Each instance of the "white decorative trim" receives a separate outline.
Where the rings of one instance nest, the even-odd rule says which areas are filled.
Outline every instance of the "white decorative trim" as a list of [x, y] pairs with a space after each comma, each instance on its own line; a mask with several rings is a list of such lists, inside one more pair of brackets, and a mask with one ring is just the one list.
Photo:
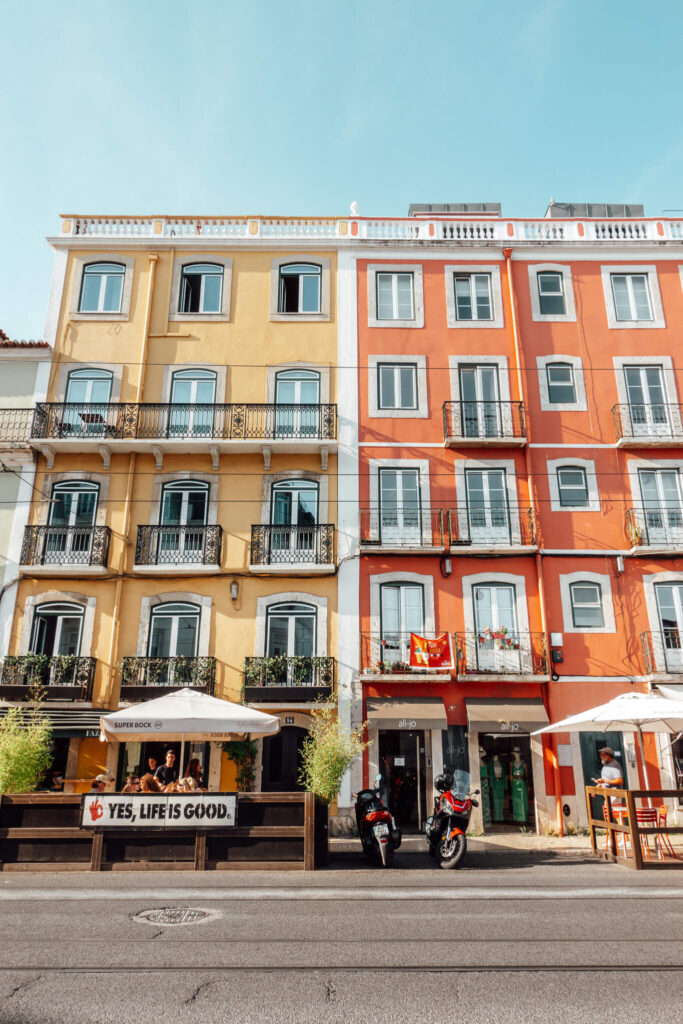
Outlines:
[[[426, 360], [426, 355], [383, 354], [379, 355], [368, 355], [368, 403], [369, 407], [368, 416], [372, 418], [428, 418], [429, 414]], [[416, 366], [416, 387], [417, 409], [384, 409], [379, 407], [378, 400], [378, 368], [380, 364], [407, 364]]]
[[320, 394], [319, 398], [320, 404], [326, 404], [330, 402], [330, 366], [313, 362], [297, 361], [293, 361], [267, 366], [267, 383], [266, 402], [272, 405], [275, 401], [275, 388], [277, 373], [288, 370], [307, 370], [317, 372], [320, 377]]
[[314, 605], [317, 609], [316, 624], [316, 656], [327, 656], [328, 646], [328, 603], [326, 597], [302, 592], [280, 592], [257, 598], [257, 609], [255, 622], [254, 645], [254, 657], [265, 657], [266, 637], [266, 625], [267, 611], [270, 606], [285, 603], [305, 603]]
[[[423, 269], [420, 263], [412, 264], [408, 263], [388, 264], [368, 264], [366, 271], [368, 311], [368, 327], [393, 328], [401, 327], [408, 328], [424, 328], [424, 318]], [[413, 277], [413, 307], [414, 317], [410, 320], [388, 319], [378, 319], [377, 312], [377, 292], [376, 277], [377, 273], [410, 273]]]
[[650, 627], [656, 670], [658, 674], [666, 674], [665, 650], [664, 652], [661, 636], [661, 628], [655, 588], [659, 584], [683, 584], [683, 571], [666, 571], [657, 573], [643, 575], [642, 579], [647, 613]]
[[[73, 321], [97, 321], [106, 322], [125, 321], [129, 319], [133, 279], [134, 258], [125, 256], [120, 253], [110, 253], [104, 252], [81, 256], [74, 254], [72, 258], [72, 280], [69, 319]], [[120, 309], [119, 313], [107, 312], [79, 312], [79, 306], [83, 275], [85, 266], [98, 263], [116, 263], [125, 267]]]
[[[169, 310], [168, 322], [224, 322], [230, 320], [231, 304], [232, 258], [220, 256], [209, 253], [195, 253], [188, 255], [178, 256], [174, 259]], [[223, 278], [221, 294], [221, 310], [217, 313], [189, 313], [179, 312], [181, 274], [184, 267], [193, 264], [208, 264], [217, 265], [223, 267]]]
[[164, 486], [172, 482], [185, 481], [196, 481], [208, 484], [207, 525], [216, 525], [218, 521], [218, 480], [213, 476], [207, 473], [187, 471], [179, 471], [153, 476], [153, 486], [148, 525], [160, 525], [162, 495]]
[[44, 329], [42, 337], [54, 351], [63, 296], [68, 260], [68, 251], [55, 249], [54, 254], [54, 260], [50, 286], [50, 291]]
[[432, 545], [431, 508], [429, 470], [429, 460], [389, 459], [370, 459], [368, 463], [370, 507], [370, 535], [369, 540], [379, 541], [379, 515], [380, 511], [379, 488], [379, 475], [380, 469], [390, 468], [403, 469], [418, 469], [422, 521], [422, 543], [428, 546]]
[[[549, 323], [556, 322], [576, 322], [576, 315], [571, 266], [557, 263], [539, 263], [537, 264], [529, 264], [528, 268], [532, 317], [532, 321]], [[546, 271], [556, 272], [562, 275], [566, 314], [542, 314], [540, 310], [540, 302], [537, 275]]]
[[469, 535], [470, 528], [468, 519], [466, 475], [467, 470], [505, 470], [505, 475], [509, 517], [510, 525], [510, 545], [518, 545], [522, 543], [520, 524], [519, 502], [517, 494], [516, 468], [514, 460], [495, 460], [457, 459], [454, 465], [455, 482], [458, 524], [460, 535], [465, 537]]
[[162, 391], [161, 402], [170, 405], [173, 374], [180, 371], [191, 370], [202, 370], [211, 371], [216, 374], [215, 404], [221, 404], [227, 402], [227, 364], [214, 364], [194, 362], [190, 363], [178, 363], [165, 365], [163, 371]]
[[328, 496], [329, 488], [329, 477], [324, 474], [320, 474], [310, 470], [292, 470], [288, 471], [263, 475], [262, 480], [261, 513], [261, 525], [270, 525], [272, 489], [274, 483], [293, 480], [309, 481], [316, 484], [318, 489], [318, 501], [317, 522], [322, 525], [329, 522]]
[[55, 391], [55, 402], [65, 402], [69, 373], [79, 370], [93, 369], [110, 371], [112, 373], [110, 398], [108, 402], [115, 403], [121, 401], [121, 393], [123, 370], [123, 364], [99, 362], [66, 362], [59, 365], [58, 373]]
[[381, 600], [380, 589], [383, 584], [398, 583], [416, 584], [423, 586], [424, 606], [424, 629], [427, 634], [435, 634], [435, 628], [434, 581], [431, 575], [406, 572], [389, 572], [369, 576], [370, 600], [370, 633], [375, 637], [379, 637], [381, 632]]
[[618, 401], [620, 405], [629, 406], [629, 401], [625, 378], [624, 369], [630, 366], [641, 366], [658, 365], [662, 367], [662, 379], [665, 395], [665, 403], [669, 405], [671, 431], [674, 436], [683, 438], [683, 423], [681, 419], [681, 411], [678, 404], [677, 386], [673, 365], [672, 357], [668, 355], [656, 356], [646, 356], [613, 356], [613, 363], [615, 372]]
[[[48, 473], [44, 475], [39, 485], [41, 493], [52, 497], [52, 490], [55, 484], [70, 481], [78, 482], [83, 481], [97, 484], [99, 488], [96, 512], [95, 525], [101, 526], [106, 524], [107, 503], [109, 492], [110, 474], [99, 474], [90, 472], [74, 471], [70, 472]], [[42, 525], [48, 525], [49, 513], [49, 499], [42, 501], [36, 502], [38, 509], [38, 517], [37, 524]]]
[[[293, 323], [310, 322], [324, 322], [330, 320], [330, 258], [314, 255], [295, 252], [287, 256], [271, 259], [269, 318], [271, 322], [289, 322]], [[279, 313], [279, 292], [280, 270], [282, 266], [293, 264], [308, 263], [321, 267], [320, 296], [320, 313]]]
[[147, 656], [149, 632], [152, 612], [153, 608], [161, 604], [181, 602], [191, 603], [200, 606], [198, 649], [197, 653], [199, 657], [209, 656], [210, 646], [211, 616], [212, 597], [190, 592], [167, 592], [141, 598], [140, 620], [137, 656], [142, 657]]
[[[650, 329], [665, 328], [666, 326], [659, 285], [656, 265], [642, 265], [627, 264], [623, 265], [601, 265], [601, 273], [608, 327], [612, 329]], [[647, 275], [653, 318], [652, 320], [645, 320], [625, 321], [617, 320], [611, 281], [611, 274], [643, 274]]]
[[500, 392], [497, 400], [505, 403], [510, 402], [510, 393], [508, 369], [508, 360], [506, 356], [473, 355], [450, 355], [449, 364], [451, 391], [451, 401], [460, 402], [460, 390], [459, 367], [471, 365], [495, 365], [498, 369], [498, 385]]
[[[610, 576], [586, 571], [578, 571], [572, 573], [559, 575], [561, 601], [563, 617], [563, 632], [573, 634], [604, 634], [616, 632], [615, 617]], [[583, 582], [592, 583], [600, 586], [604, 625], [600, 627], [574, 626], [573, 621], [570, 588], [572, 584]]]
[[[582, 362], [580, 357], [561, 354], [553, 354], [536, 357], [538, 375], [541, 406], [542, 411], [556, 412], [569, 411], [587, 411], [587, 403]], [[547, 379], [547, 366], [555, 363], [566, 363], [572, 366], [575, 390], [576, 401], [572, 403], [550, 403], [549, 390]]]
[[79, 652], [79, 657], [90, 657], [92, 648], [96, 602], [96, 597], [73, 592], [53, 590], [36, 595], [26, 596], [19, 645], [19, 655], [29, 654], [29, 649], [35, 611], [36, 607], [45, 604], [58, 602], [76, 604], [83, 608], [84, 613]]
[[[446, 293], [447, 323], [449, 328], [466, 329], [492, 329], [504, 327], [504, 314], [502, 298], [500, 268], [499, 264], [447, 264], [444, 268]], [[491, 292], [492, 318], [488, 320], [460, 320], [456, 318], [454, 283], [453, 276], [457, 274], [489, 274], [491, 278]]]
[[[547, 459], [546, 464], [550, 498], [551, 511], [567, 513], [600, 512], [601, 508], [600, 497], [594, 461], [570, 457], [558, 459]], [[574, 466], [584, 469], [586, 476], [588, 504], [584, 506], [561, 506], [557, 474], [558, 469]]]

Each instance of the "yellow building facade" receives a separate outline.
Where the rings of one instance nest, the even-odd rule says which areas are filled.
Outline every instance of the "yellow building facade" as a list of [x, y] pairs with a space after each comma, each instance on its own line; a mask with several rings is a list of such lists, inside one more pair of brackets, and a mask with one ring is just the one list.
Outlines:
[[[148, 757], [163, 758], [162, 745], [110, 747], [97, 739], [98, 714], [188, 685], [230, 700], [242, 700], [281, 716], [282, 732], [258, 752], [256, 788], [289, 790], [296, 785], [297, 755], [315, 697], [336, 693], [337, 328], [335, 248], [325, 244], [325, 221], [313, 234], [290, 232], [285, 244], [251, 227], [257, 221], [180, 221], [119, 219], [113, 231], [100, 219], [67, 217], [52, 244], [56, 259], [52, 293], [54, 355], [46, 401], [37, 406], [30, 441], [38, 457], [33, 501], [24, 539], [15, 613], [3, 677], [3, 698], [26, 699], [32, 681], [42, 681], [59, 740], [67, 791], [82, 791], [96, 772], [108, 769], [121, 781], [127, 771], [145, 771]], [[234, 787], [234, 767], [217, 743], [193, 749], [210, 786]]]

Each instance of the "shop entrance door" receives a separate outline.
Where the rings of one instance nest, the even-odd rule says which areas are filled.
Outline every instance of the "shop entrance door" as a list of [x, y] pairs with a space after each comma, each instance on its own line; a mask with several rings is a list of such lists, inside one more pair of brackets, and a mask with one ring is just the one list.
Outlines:
[[423, 730], [379, 730], [379, 770], [386, 790], [389, 807], [403, 832], [419, 832], [432, 809], [427, 807], [425, 780], [425, 739]]
[[[479, 733], [482, 819], [487, 827], [489, 823], [494, 827], [511, 829], [534, 825], [534, 794], [530, 742], [529, 734], [483, 734]], [[488, 782], [487, 790], [483, 785], [485, 778]]]
[[[584, 781], [584, 785], [594, 785], [593, 779], [601, 777], [602, 765], [598, 751], [602, 748], [607, 746], [613, 749], [615, 758], [624, 771], [624, 787], [619, 788], [626, 788], [626, 767], [624, 763], [624, 751], [623, 738], [621, 732], [581, 732], [579, 736]], [[591, 801], [591, 816], [595, 819], [603, 819], [603, 798], [599, 796], [592, 796]]]
[[262, 779], [261, 788], [263, 792], [292, 792], [304, 789], [299, 780], [299, 772], [303, 742], [308, 733], [307, 729], [294, 726], [284, 726], [276, 735], [264, 738], [262, 760]]

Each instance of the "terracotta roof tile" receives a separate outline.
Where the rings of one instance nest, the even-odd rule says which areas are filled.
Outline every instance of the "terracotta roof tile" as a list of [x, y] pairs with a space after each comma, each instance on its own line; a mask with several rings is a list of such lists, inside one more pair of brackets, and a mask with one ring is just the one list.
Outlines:
[[46, 349], [50, 349], [50, 344], [42, 340], [10, 340], [4, 332], [0, 328], [0, 348], [35, 349], [35, 348]]

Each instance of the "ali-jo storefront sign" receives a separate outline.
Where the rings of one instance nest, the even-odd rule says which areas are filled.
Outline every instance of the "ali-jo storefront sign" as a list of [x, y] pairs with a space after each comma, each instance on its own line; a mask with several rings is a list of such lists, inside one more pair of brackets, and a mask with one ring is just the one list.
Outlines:
[[80, 827], [85, 828], [115, 829], [145, 828], [180, 829], [190, 829], [235, 828], [237, 823], [237, 793], [159, 794], [107, 794], [89, 793], [82, 796]]

